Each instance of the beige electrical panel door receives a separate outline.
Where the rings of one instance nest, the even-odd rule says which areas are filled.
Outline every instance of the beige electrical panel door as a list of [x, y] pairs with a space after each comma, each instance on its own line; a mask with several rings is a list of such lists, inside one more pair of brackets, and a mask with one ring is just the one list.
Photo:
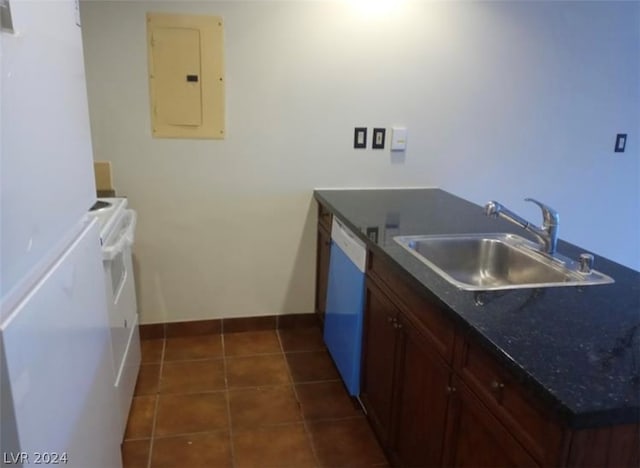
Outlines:
[[165, 138], [224, 138], [224, 90], [222, 46], [223, 46], [222, 23], [219, 17], [158, 14], [149, 13], [147, 17], [147, 24], [152, 133], [154, 137]]
[[197, 126], [202, 125], [202, 96], [200, 80], [201, 76], [200, 67], [200, 35], [198, 29], [170, 28], [158, 28], [153, 34], [152, 47], [154, 70], [153, 76], [155, 95], [155, 117], [157, 122], [161, 124]]

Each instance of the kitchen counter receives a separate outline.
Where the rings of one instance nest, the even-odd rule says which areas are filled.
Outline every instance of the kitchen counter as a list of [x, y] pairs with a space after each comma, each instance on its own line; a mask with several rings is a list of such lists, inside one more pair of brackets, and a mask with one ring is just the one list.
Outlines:
[[[585, 428], [638, 422], [640, 418], [640, 273], [595, 254], [594, 268], [614, 278], [614, 284], [580, 287], [562, 287], [510, 290], [476, 293], [456, 288], [396, 243], [392, 237], [400, 235], [413, 235], [509, 232], [534, 240], [527, 232], [505, 221], [484, 216], [481, 207], [439, 189], [368, 189], [364, 190], [315, 190], [315, 198], [362, 238], [374, 252], [381, 253], [399, 266], [407, 280], [417, 288], [425, 288], [438, 299], [454, 321], [478, 338], [481, 343], [570, 427]], [[574, 260], [586, 250], [561, 240], [558, 244], [558, 252]]]

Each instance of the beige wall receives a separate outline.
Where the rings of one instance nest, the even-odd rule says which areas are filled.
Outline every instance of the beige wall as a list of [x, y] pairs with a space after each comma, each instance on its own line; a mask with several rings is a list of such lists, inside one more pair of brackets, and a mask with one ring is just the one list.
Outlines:
[[[112, 160], [115, 186], [140, 214], [135, 250], [142, 323], [313, 311], [315, 211], [311, 190], [318, 186], [439, 186], [479, 203], [495, 198], [536, 221], [540, 215], [521, 200], [533, 195], [558, 209], [562, 217], [561, 237], [638, 269], [640, 265], [640, 226], [639, 150], [640, 120], [637, 58], [640, 53], [640, 3], [575, 2], [403, 2], [383, 16], [363, 15], [347, 2], [230, 1], [226, 2], [116, 2], [91, 0], [81, 6], [95, 160]], [[222, 15], [225, 22], [227, 137], [224, 141], [163, 140], [150, 137], [144, 17], [148, 10]], [[392, 158], [388, 151], [352, 150], [353, 126], [389, 127], [397, 123], [408, 126], [408, 149], [403, 158]], [[613, 156], [614, 134], [629, 133], [628, 153]]]

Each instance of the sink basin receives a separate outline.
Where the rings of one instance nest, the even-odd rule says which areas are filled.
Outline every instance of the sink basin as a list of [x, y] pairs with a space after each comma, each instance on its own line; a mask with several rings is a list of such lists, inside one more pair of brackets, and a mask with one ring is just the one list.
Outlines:
[[579, 273], [577, 263], [556, 253], [553, 257], [539, 251], [538, 246], [524, 238], [513, 234], [496, 234], [405, 236], [396, 236], [394, 240], [448, 281], [463, 290], [478, 291], [565, 286], [581, 286], [612, 283], [613, 279], [595, 270], [585, 273]]

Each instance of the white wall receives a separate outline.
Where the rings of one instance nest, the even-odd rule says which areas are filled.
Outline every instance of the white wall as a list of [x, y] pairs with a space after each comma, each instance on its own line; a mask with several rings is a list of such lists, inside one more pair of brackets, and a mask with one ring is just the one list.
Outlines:
[[[95, 158], [112, 160], [117, 191], [129, 196], [140, 217], [136, 249], [140, 309], [143, 323], [312, 311], [313, 307], [315, 216], [312, 189], [319, 186], [438, 186], [478, 203], [494, 198], [533, 220], [540, 219], [536, 208], [521, 201], [526, 196], [538, 197], [561, 212], [561, 237], [639, 270], [640, 266], [640, 68], [640, 4], [636, 2], [403, 2], [382, 16], [364, 14], [347, 2], [125, 2], [91, 1], [81, 5]], [[150, 136], [144, 13], [148, 11], [220, 14], [225, 22], [227, 137], [224, 141], [154, 140]], [[387, 126], [403, 124], [410, 130], [406, 157], [392, 160], [389, 151], [352, 150], [353, 126]], [[615, 133], [629, 134], [626, 154], [613, 153]]]

